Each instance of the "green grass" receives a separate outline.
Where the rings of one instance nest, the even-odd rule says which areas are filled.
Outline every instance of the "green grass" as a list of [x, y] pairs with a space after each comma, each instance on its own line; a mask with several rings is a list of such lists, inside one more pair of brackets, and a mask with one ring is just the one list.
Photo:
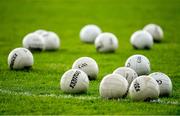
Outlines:
[[[178, 0], [94, 0], [14, 0], [0, 0], [0, 89], [15, 92], [29, 92], [35, 96], [16, 95], [0, 92], [0, 114], [180, 114], [180, 109], [179, 105], [180, 99], [180, 42], [180, 1]], [[97, 81], [91, 81], [89, 91], [85, 94], [75, 96], [84, 96], [99, 97], [99, 93], [98, 90], [101, 79], [107, 74], [112, 73], [112, 71], [118, 67], [123, 66], [127, 58], [134, 54], [142, 54], [148, 57], [151, 63], [152, 71], [160, 71], [165, 73], [171, 77], [173, 84], [173, 97], [159, 99], [164, 102], [170, 101], [178, 102], [178, 104], [155, 103], [141, 102], [133, 102], [128, 99], [122, 100], [87, 99], [65, 98], [48, 97], [39, 96], [47, 94], [64, 95], [59, 88], [59, 84], [60, 78], [65, 71], [71, 68], [72, 63], [79, 57], [86, 56], [94, 58], [98, 63], [100, 71]], [[28, 33], [36, 30], [37, 29], [45, 29], [57, 32], [61, 39], [61, 47], [59, 51], [51, 52], [33, 52], [35, 63], [32, 70], [28, 71], [12, 71], [8, 69], [7, 62], [7, 56], [12, 49], [22, 46], [22, 38]], [[94, 46], [80, 42], [79, 36], [79, 32], [83, 25], [91, 23], [96, 24], [100, 26], [104, 32], [112, 32], [119, 38], [119, 49], [113, 54], [103, 54], [97, 53]], [[130, 44], [129, 39], [132, 33], [147, 24], [152, 22], [161, 25], [164, 30], [165, 36], [163, 43], [155, 44], [151, 50], [134, 50]]]

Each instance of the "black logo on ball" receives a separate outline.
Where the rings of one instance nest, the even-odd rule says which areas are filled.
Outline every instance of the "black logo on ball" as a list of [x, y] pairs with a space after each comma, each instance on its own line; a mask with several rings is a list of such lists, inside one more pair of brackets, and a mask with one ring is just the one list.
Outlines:
[[134, 83], [134, 87], [136, 91], [136, 92], [140, 91], [140, 84], [137, 82]]
[[159, 85], [163, 84], [162, 83], [162, 80], [156, 80]]
[[86, 64], [88, 63], [83, 63], [79, 65], [78, 64], [78, 68], [80, 68], [80, 69], [88, 65]]
[[141, 63], [141, 57], [139, 55], [137, 58], [137, 62], [140, 63]]
[[12, 70], [14, 65], [15, 59], [16, 59], [18, 55], [15, 53], [11, 58], [10, 67]]
[[130, 67], [131, 65], [129, 61], [127, 64], [127, 67]]
[[98, 46], [96, 48], [97, 52], [98, 51], [104, 47], [103, 43], [101, 42], [103, 41], [100, 41]]
[[73, 76], [69, 86], [73, 89], [77, 83], [77, 81], [78, 77], [81, 72], [80, 71], [76, 71]]

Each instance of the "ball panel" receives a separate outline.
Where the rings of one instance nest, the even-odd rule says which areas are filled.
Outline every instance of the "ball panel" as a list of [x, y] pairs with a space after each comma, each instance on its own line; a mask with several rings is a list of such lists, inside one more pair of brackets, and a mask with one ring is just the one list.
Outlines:
[[147, 25], [142, 29], [150, 33], [152, 36], [155, 42], [160, 42], [164, 37], [163, 31], [161, 27], [159, 25], [155, 24], [149, 24]]
[[87, 90], [89, 86], [89, 81], [87, 75], [82, 71], [78, 69], [71, 69], [69, 70], [63, 74], [63, 75], [60, 82], [61, 90], [66, 93], [80, 93], [87, 92]]
[[106, 32], [104, 33], [102, 33], [96, 38], [95, 43], [96, 50], [99, 52], [114, 52], [118, 47], [118, 39], [117, 38], [114, 34]]
[[131, 85], [129, 90], [129, 94], [132, 100], [139, 101], [143, 101], [149, 99], [157, 99], [159, 95], [159, 87], [156, 81], [150, 77], [148, 76], [141, 76], [139, 77], [134, 80], [133, 81]]
[[159, 86], [160, 90], [160, 95], [161, 97], [166, 96], [171, 96], [172, 94], [172, 84], [171, 80], [166, 74], [159, 72], [153, 72], [155, 73], [151, 73], [149, 76], [155, 79], [157, 82]]
[[21, 69], [29, 67], [32, 67], [33, 63], [33, 56], [31, 52], [27, 49], [23, 48], [17, 48], [13, 50], [12, 50], [9, 55], [8, 58], [8, 65], [10, 69]]
[[140, 75], [144, 75], [149, 74], [151, 70], [150, 67], [150, 62], [149, 61], [145, 56], [141, 55], [134, 55], [130, 56], [126, 61], [125, 66], [126, 67], [132, 68], [140, 77]]
[[90, 80], [92, 80], [96, 79], [98, 74], [99, 70], [98, 66], [95, 60], [89, 57], [83, 57], [79, 58], [73, 63], [72, 68], [75, 69], [79, 69], [85, 72], [88, 76]]
[[119, 74], [124, 77], [125, 77], [129, 84], [130, 87], [131, 82], [138, 76], [136, 72], [132, 69], [127, 67], [120, 67], [116, 69], [113, 73], [114, 74]]
[[139, 49], [150, 49], [152, 47], [153, 43], [153, 39], [151, 35], [147, 32], [142, 30], [140, 30], [135, 32], [134, 32], [131, 37], [130, 39], [130, 43], [132, 44], [134, 48]]
[[44, 50], [45, 44], [43, 38], [39, 35], [35, 33], [30, 33], [26, 35], [23, 39], [23, 47], [28, 49], [32, 51], [36, 50], [34, 51], [40, 51]]
[[120, 98], [124, 96], [126, 94], [128, 86], [128, 83], [126, 79], [120, 75], [116, 74], [108, 74], [110, 75], [106, 75], [103, 79], [100, 84], [99, 90], [100, 94], [101, 97], [106, 98]]
[[58, 35], [56, 33], [52, 32], [48, 31], [50, 32], [47, 32], [43, 34], [42, 35], [43, 38], [45, 43], [45, 50], [57, 50], [59, 48], [60, 44], [60, 39]]
[[81, 41], [89, 43], [94, 43], [96, 37], [102, 32], [100, 28], [96, 25], [90, 24], [91, 25], [87, 25], [82, 28], [80, 32], [80, 37]]

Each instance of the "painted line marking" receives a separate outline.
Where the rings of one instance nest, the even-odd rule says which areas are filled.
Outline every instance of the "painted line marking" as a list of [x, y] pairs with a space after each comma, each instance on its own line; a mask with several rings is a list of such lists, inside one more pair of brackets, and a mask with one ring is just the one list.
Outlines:
[[[41, 95], [33, 94], [29, 92], [19, 92], [13, 91], [2, 89], [0, 89], [0, 92], [5, 94], [16, 95], [26, 96], [41, 97], [50, 97], [60, 99], [64, 98], [67, 99], [74, 98], [72, 99], [87, 100], [94, 100], [101, 99], [101, 97], [89, 96], [77, 96], [69, 95], [65, 95], [59, 94], [61, 95], [53, 94], [43, 94]], [[163, 101], [159, 99], [157, 100], [150, 101], [150, 103], [156, 103], [168, 105], [168, 104], [171, 105], [180, 105], [180, 103], [177, 101]], [[118, 99], [118, 101], [125, 101], [127, 102], [131, 100], [127, 99]]]
[[7, 90], [0, 89], [0, 92], [3, 93], [13, 95], [19, 95], [26, 96], [41, 97], [50, 97], [59, 99], [62, 98], [68, 98], [66, 99], [73, 98], [83, 100], [93, 100], [100, 99], [100, 97], [86, 96], [79, 96], [67, 95], [63, 95], [59, 94], [61, 95], [51, 94], [43, 94], [41, 95], [33, 94], [29, 92], [18, 92]]

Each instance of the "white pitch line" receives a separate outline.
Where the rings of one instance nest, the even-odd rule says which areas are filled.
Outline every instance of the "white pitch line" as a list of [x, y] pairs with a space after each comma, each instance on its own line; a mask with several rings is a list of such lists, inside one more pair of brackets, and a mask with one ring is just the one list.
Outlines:
[[29, 92], [18, 92], [7, 90], [0, 89], [0, 92], [3, 93], [13, 95], [19, 95], [26, 96], [41, 97], [50, 97], [59, 99], [66, 98], [64, 99], [68, 98], [66, 99], [73, 98], [83, 100], [91, 100], [100, 99], [100, 97], [86, 96], [79, 96], [67, 95], [63, 95], [49, 94], [43, 94], [41, 95], [33, 94]]
[[[87, 100], [94, 100], [101, 99], [101, 97], [89, 96], [77, 96], [69, 95], [65, 95], [59, 94], [61, 95], [53, 94], [43, 94], [41, 95], [33, 94], [29, 92], [18, 92], [2, 89], [0, 89], [0, 92], [3, 93], [13, 95], [29, 96], [38, 97], [50, 97], [60, 99], [64, 98], [67, 99], [74, 98], [72, 99]], [[180, 105], [180, 103], [177, 101], [163, 101], [159, 99], [157, 100], [150, 101], [150, 103], [155, 103], [169, 105]], [[131, 100], [125, 99], [118, 99], [118, 101], [129, 101]]]
[[159, 99], [157, 100], [149, 101], [152, 103], [156, 103], [168, 105], [180, 105], [180, 103], [177, 101], [163, 101]]

